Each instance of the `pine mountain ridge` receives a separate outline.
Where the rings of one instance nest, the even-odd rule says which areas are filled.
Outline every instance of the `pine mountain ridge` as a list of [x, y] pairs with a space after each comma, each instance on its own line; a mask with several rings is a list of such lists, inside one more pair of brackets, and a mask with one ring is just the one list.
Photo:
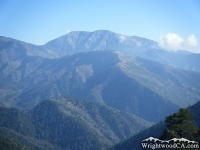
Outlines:
[[23, 144], [20, 144], [22, 143], [18, 141], [11, 138], [5, 137], [0, 137], [0, 147], [5, 149], [8, 150], [20, 149], [27, 150], [35, 150], [31, 147], [28, 147]]
[[[63, 96], [70, 95], [98, 102], [120, 110], [126, 111], [134, 114], [146, 120], [153, 122], [157, 122], [167, 115], [175, 111], [180, 107], [185, 107], [193, 104], [199, 100], [200, 90], [200, 85], [195, 81], [200, 81], [200, 74], [197, 72], [192, 72], [181, 70], [152, 61], [137, 57], [132, 55], [114, 51], [91, 51], [93, 52], [80, 53], [55, 59], [50, 59], [22, 54], [22, 59], [11, 61], [11, 60], [0, 69], [2, 75], [0, 79], [1, 83], [1, 102], [5, 105], [9, 105], [26, 109], [31, 109], [44, 99]], [[155, 119], [154, 114], [158, 114]], [[159, 109], [154, 109], [155, 106]]]
[[[72, 97], [66, 97], [68, 98], [50, 99], [42, 102], [28, 112], [24, 112], [14, 108], [0, 107], [0, 115], [1, 119], [0, 126], [0, 134], [4, 136], [18, 140], [25, 145], [33, 147], [37, 149], [65, 149], [67, 148], [76, 150], [81, 149], [104, 149], [109, 146], [136, 133], [139, 131], [152, 125], [153, 124], [146, 121], [131, 114], [114, 109], [106, 106], [91, 102], [74, 98]], [[9, 117], [10, 115], [12, 119]]]

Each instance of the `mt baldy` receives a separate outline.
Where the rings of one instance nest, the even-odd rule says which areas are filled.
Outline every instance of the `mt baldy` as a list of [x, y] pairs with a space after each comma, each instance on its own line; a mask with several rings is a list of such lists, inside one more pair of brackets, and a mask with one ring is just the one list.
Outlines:
[[186, 70], [196, 71], [200, 71], [200, 66], [197, 64], [200, 64], [200, 54], [191, 53], [186, 51], [182, 50], [175, 52], [171, 51], [167, 51], [159, 47], [158, 43], [154, 41], [136, 36], [128, 36], [119, 34], [106, 30], [100, 30], [92, 32], [78, 31], [73, 31], [56, 39], [51, 41], [44, 45], [48, 52], [58, 57], [66, 55], [70, 55], [75, 54], [80, 52], [84, 52], [102, 50], [115, 50], [123, 52], [144, 58], [170, 65]]

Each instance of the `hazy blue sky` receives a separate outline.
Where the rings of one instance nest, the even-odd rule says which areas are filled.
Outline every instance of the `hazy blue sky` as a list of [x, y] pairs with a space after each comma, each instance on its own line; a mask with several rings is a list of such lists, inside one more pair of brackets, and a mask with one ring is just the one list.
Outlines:
[[114, 32], [130, 36], [135, 35], [158, 41], [162, 47], [176, 50], [178, 48], [184, 48], [193, 51], [200, 51], [198, 40], [200, 40], [200, 0], [122, 0], [46, 0], [0, 0], [0, 35], [17, 39], [34, 44], [43, 44], [62, 35], [66, 34], [70, 31], [93, 31], [101, 29], [110, 30]]

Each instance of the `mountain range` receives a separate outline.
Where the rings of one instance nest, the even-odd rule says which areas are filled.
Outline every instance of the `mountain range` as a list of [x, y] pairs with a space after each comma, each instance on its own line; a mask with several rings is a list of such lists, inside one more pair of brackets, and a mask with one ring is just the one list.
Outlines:
[[[102, 149], [133, 135], [155, 123], [164, 119], [164, 117], [176, 111], [181, 107], [186, 107], [194, 104], [200, 100], [200, 65], [200, 54], [191, 53], [181, 50], [176, 52], [168, 51], [160, 48], [158, 43], [147, 39], [135, 36], [128, 36], [122, 35], [105, 30], [99, 30], [94, 32], [74, 31], [51, 41], [43, 45], [35, 45], [9, 38], [4, 37], [0, 37], [0, 105], [5, 109], [14, 107], [23, 111], [28, 117], [23, 118], [30, 126], [30, 132], [29, 139], [34, 139], [35, 143], [40, 143], [47, 142], [48, 148], [68, 147], [72, 149], [78, 149], [77, 147], [73, 147], [77, 140], [78, 135], [74, 136], [71, 145], [65, 145], [56, 134], [68, 139], [62, 133], [72, 134], [72, 132], [65, 131], [63, 126], [67, 126], [67, 122], [71, 122], [69, 128], [74, 132], [78, 130], [77, 126], [80, 126], [81, 139], [86, 138], [91, 150], [96, 143]], [[1, 126], [1, 134], [5, 136], [7, 132], [13, 135], [11, 138], [16, 137], [24, 139], [25, 134], [7, 126]], [[71, 96], [79, 98], [71, 102], [68, 98], [63, 98]], [[58, 121], [55, 116], [59, 116], [61, 126], [55, 126]], [[38, 117], [32, 120], [32, 113]], [[59, 131], [53, 132], [53, 128], [58, 128]], [[48, 116], [55, 119], [50, 122]], [[52, 139], [50, 135], [58, 138]], [[36, 144], [29, 144], [34, 147]], [[96, 140], [91, 142], [91, 138]], [[53, 114], [49, 109], [52, 108]], [[86, 132], [89, 136], [85, 137]], [[46, 131], [48, 128], [51, 132]], [[43, 120], [43, 124], [39, 123]]]
[[[120, 110], [127, 111], [152, 122], [156, 122], [162, 119], [166, 115], [172, 113], [180, 107], [185, 107], [193, 104], [199, 100], [200, 90], [200, 86], [197, 81], [200, 81], [200, 73], [196, 72], [189, 72], [137, 57], [132, 55], [114, 51], [92, 51], [94, 52], [80, 53], [69, 56], [65, 56], [58, 59], [49, 59], [33, 56], [28, 56], [25, 54], [21, 54], [17, 60], [10, 61], [1, 67], [1, 101], [4, 105], [11, 106], [20, 107], [24, 109], [31, 109], [44, 99], [70, 95], [98, 102]], [[153, 116], [157, 114], [156, 118]]]
[[[118, 34], [109, 31], [102, 30], [94, 32], [73, 32], [49, 42], [42, 46], [37, 46], [4, 37], [0, 37], [0, 61], [0, 70], [1, 74], [0, 79], [0, 91], [1, 95], [0, 100], [4, 105], [18, 107], [25, 109], [31, 109], [44, 99], [70, 95], [98, 102], [114, 108], [132, 113], [149, 121], [155, 122], [161, 120], [164, 116], [173, 112], [180, 107], [185, 107], [193, 104], [199, 100], [200, 94], [200, 86], [197, 81], [200, 81], [200, 73], [196, 72], [186, 71], [158, 62], [145, 59], [131, 54], [127, 52], [145, 51], [154, 52], [153, 49], [158, 48], [157, 43], [147, 39], [140, 38], [135, 36], [131, 37]], [[154, 106], [159, 109], [153, 109]], [[192, 54], [197, 56], [199, 54]], [[153, 116], [157, 114], [156, 118]]]
[[119, 34], [106, 30], [98, 30], [93, 32], [79, 31], [73, 31], [67, 34], [50, 41], [43, 45], [38, 46], [30, 44], [13, 39], [0, 36], [0, 47], [3, 48], [11, 48], [17, 49], [18, 46], [20, 49], [24, 49], [29, 56], [39, 56], [47, 58], [59, 58], [63, 56], [76, 54], [80, 52], [85, 52], [101, 50], [111, 50], [124, 52], [130, 54], [155, 61], [159, 62], [179, 68], [186, 70], [195, 71], [200, 71], [199, 62], [200, 64], [200, 54], [192, 53], [183, 50], [179, 50], [175, 52], [171, 51], [167, 51], [161, 48], [157, 42], [148, 39], [135, 36], [128, 36]]
[[115, 50], [123, 52], [144, 58], [170, 65], [183, 69], [193, 71], [200, 71], [199, 62], [200, 64], [200, 54], [196, 54], [187, 52], [188, 51], [180, 50], [175, 52], [171, 51], [167, 51], [161, 48], [157, 42], [148, 39], [135, 36], [127, 36], [115, 33], [110, 31], [104, 30], [100, 30], [92, 32], [77, 31], [71, 32], [66, 35], [62, 36], [47, 43], [42, 47], [46, 48], [50, 52], [58, 57], [66, 55], [70, 55], [75, 54], [80, 52], [84, 52], [102, 50]]

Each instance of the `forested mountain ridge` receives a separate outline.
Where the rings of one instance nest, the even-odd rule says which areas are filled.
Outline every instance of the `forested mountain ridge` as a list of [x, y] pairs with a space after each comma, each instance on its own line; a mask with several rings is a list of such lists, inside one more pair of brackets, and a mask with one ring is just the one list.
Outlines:
[[[92, 51], [94, 52], [80, 53], [71, 56], [67, 56], [57, 59], [49, 59], [32, 56], [27, 56], [32, 58], [22, 60], [24, 61], [12, 71], [6, 69], [2, 69], [1, 83], [1, 102], [6, 105], [20, 107], [26, 109], [31, 109], [44, 99], [70, 95], [98, 102], [114, 108], [132, 113], [146, 120], [153, 122], [159, 121], [165, 116], [175, 111], [180, 107], [185, 107], [193, 104], [199, 100], [200, 90], [200, 86], [197, 81], [200, 81], [200, 73], [187, 71], [182, 70], [152, 61], [143, 59], [132, 55], [114, 51]], [[158, 114], [157, 118], [153, 117], [154, 113]], [[154, 109], [155, 106], [159, 109]]]
[[34, 56], [46, 58], [54, 58], [56, 57], [41, 46], [32, 44], [17, 40], [18, 39], [7, 38], [9, 37], [0, 36], [0, 54], [1, 58], [0, 60], [1, 64], [3, 63], [7, 63], [7, 62], [23, 58], [22, 56]]
[[17, 141], [10, 138], [4, 137], [0, 137], [0, 148], [3, 148], [3, 150], [35, 150], [31, 147], [28, 147], [24, 145]]
[[152, 124], [136, 116], [102, 105], [93, 102], [89, 102], [74, 98], [70, 97], [66, 97], [68, 98], [63, 98], [51, 100], [47, 100], [42, 102], [30, 111], [31, 112], [26, 113], [15, 108], [0, 107], [0, 116], [1, 120], [0, 125], [0, 135], [9, 137], [17, 140], [21, 139], [20, 142], [26, 145], [39, 149], [44, 149], [44, 145], [46, 142], [47, 148], [45, 149], [51, 149], [60, 147], [62, 149], [66, 148], [73, 149], [104, 149], [108, 146], [132, 135], [137, 133], [139, 131], [152, 125]]

